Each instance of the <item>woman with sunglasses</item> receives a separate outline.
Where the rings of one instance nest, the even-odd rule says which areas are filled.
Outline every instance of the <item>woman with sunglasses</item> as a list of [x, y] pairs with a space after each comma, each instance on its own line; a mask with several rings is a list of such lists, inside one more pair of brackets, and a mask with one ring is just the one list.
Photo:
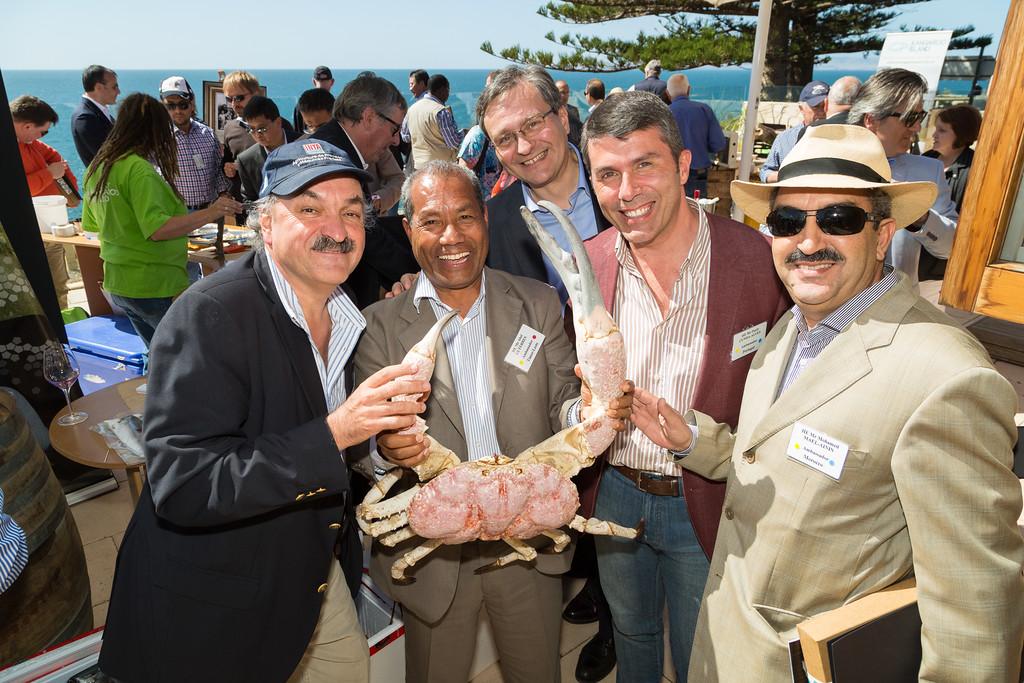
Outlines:
[[172, 134], [172, 122], [163, 104], [151, 96], [135, 93], [122, 100], [113, 129], [86, 172], [84, 187], [83, 229], [99, 233], [101, 259], [104, 263], [104, 288], [109, 292], [114, 303], [123, 309], [148, 347], [157, 326], [174, 299], [188, 286], [186, 236], [193, 229], [241, 210], [240, 203], [221, 196], [208, 207], [190, 214], [176, 188], [172, 184], [179, 174], [176, 144]]

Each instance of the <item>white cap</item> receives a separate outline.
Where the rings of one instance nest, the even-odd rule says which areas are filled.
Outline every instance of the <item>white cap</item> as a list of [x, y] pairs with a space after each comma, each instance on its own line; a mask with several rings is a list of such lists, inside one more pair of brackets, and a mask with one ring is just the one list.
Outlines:
[[160, 96], [175, 95], [191, 100], [194, 99], [194, 94], [190, 86], [184, 77], [178, 76], [172, 76], [162, 81], [160, 88]]

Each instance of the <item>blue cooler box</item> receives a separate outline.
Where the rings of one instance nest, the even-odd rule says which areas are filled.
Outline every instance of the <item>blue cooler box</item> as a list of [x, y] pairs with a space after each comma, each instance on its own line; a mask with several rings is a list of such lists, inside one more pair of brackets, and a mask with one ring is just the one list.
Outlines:
[[127, 316], [95, 316], [65, 325], [70, 346], [74, 352], [80, 367], [80, 385], [85, 395], [113, 385], [142, 375], [146, 351], [145, 344], [135, 332]]

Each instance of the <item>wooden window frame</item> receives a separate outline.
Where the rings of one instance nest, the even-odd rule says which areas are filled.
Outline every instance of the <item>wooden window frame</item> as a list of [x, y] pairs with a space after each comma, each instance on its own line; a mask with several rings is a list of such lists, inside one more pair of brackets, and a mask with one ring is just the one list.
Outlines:
[[1011, 0], [989, 91], [981, 134], [977, 143], [955, 241], [942, 288], [941, 301], [953, 307], [1024, 324], [1024, 263], [1002, 262], [1000, 256], [1020, 184], [1024, 182], [1024, 43], [1024, 0]]

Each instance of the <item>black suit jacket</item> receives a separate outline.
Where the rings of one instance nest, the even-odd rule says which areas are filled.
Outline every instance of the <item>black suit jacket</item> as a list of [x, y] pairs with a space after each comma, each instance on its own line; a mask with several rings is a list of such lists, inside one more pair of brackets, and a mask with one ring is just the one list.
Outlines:
[[[380, 288], [389, 289], [403, 274], [419, 272], [419, 267], [415, 260], [409, 241], [402, 226], [401, 218], [397, 216], [375, 216], [374, 226], [367, 231], [364, 253], [360, 263], [350, 276], [347, 283], [355, 294], [357, 304], [361, 309], [379, 300]], [[310, 137], [331, 143], [348, 154], [353, 163], [358, 164], [360, 157], [348, 135], [337, 120], [332, 120], [319, 127]], [[371, 189], [363, 185], [368, 194]]]
[[[528, 230], [520, 212], [520, 207], [524, 205], [521, 181], [517, 181], [487, 202], [489, 238], [489, 249], [487, 265], [493, 268], [546, 282], [548, 278], [540, 248]], [[593, 202], [599, 233], [611, 225], [601, 211], [597, 201], [593, 197], [593, 192], [588, 177], [587, 182]]]
[[114, 125], [98, 106], [83, 96], [80, 102], [72, 114], [71, 123], [73, 139], [78, 153], [83, 163], [87, 168], [96, 155]]
[[317, 622], [323, 597], [319, 590], [339, 550], [350, 583], [361, 574], [361, 554], [351, 520], [348, 472], [325, 422], [326, 404], [308, 338], [289, 318], [272, 283], [265, 253], [250, 254], [187, 290], [168, 311], [152, 342], [144, 436], [149, 476], [119, 551], [100, 662], [102, 670], [125, 683], [286, 681], [303, 655]]

